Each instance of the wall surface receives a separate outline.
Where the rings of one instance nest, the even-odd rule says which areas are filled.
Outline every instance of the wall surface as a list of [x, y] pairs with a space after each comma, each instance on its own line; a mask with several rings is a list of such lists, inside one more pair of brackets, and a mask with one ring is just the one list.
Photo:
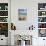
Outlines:
[[[14, 22], [15, 25], [16, 25], [17, 30], [28, 30], [29, 26], [31, 26], [31, 25], [35, 25], [36, 28], [36, 24], [35, 23], [37, 23], [37, 16], [36, 15], [38, 14], [36, 12], [37, 12], [37, 2], [34, 1], [30, 1], [30, 0], [24, 0], [22, 1], [22, 0], [13, 0], [11, 1], [11, 9], [12, 11], [11, 11], [11, 15], [13, 16], [11, 18], [12, 21], [11, 22]], [[27, 20], [24, 21], [20, 21], [18, 20], [18, 9], [24, 9], [24, 8], [27, 9]], [[36, 19], [34, 19], [35, 17]], [[15, 2], [15, 3], [14, 2]], [[34, 23], [34, 24], [33, 24]]]
[[[38, 15], [38, 3], [46, 3], [46, 0], [11, 0], [11, 22], [15, 24], [13, 25], [16, 25], [17, 31], [16, 29], [15, 33], [18, 32], [19, 34], [20, 30], [19, 32], [20, 29], [22, 33], [24, 31], [30, 31], [28, 30], [29, 26], [34, 25], [35, 29], [32, 31], [34, 32], [33, 35], [33, 40], [32, 38], [33, 42], [33, 44], [32, 42], [33, 46], [44, 46], [43, 38], [39, 38], [38, 35], [38, 17], [37, 19]], [[25, 21], [19, 21], [18, 18], [18, 9], [19, 9], [23, 8], [21, 9], [26, 8], [27, 10], [27, 20]], [[22, 30], [23, 30], [23, 31], [22, 32]], [[26, 32], [25, 33], [26, 35]]]

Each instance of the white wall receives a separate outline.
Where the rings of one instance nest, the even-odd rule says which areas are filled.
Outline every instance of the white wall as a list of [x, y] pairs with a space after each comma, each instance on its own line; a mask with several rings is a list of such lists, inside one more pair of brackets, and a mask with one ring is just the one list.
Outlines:
[[[33, 33], [34, 38], [33, 38], [33, 46], [40, 46], [40, 45], [38, 45], [38, 43], [42, 43], [43, 41], [41, 39], [43, 38], [38, 38], [38, 30], [37, 30], [37, 27], [38, 27], [38, 18], [37, 17], [38, 17], [38, 3], [46, 3], [46, 0], [11, 0], [11, 22], [15, 24], [17, 29], [16, 31], [18, 30], [23, 30], [23, 31], [28, 30], [28, 27], [31, 26], [33, 24], [35, 26], [35, 30], [34, 31], [35, 33]], [[19, 8], [27, 8], [27, 20], [26, 21], [20, 21], [18, 20], [18, 10]], [[36, 39], [38, 39], [36, 40]], [[19, 32], [19, 31], [18, 32]], [[26, 33], [26, 32], [25, 32]], [[36, 37], [37, 36], [37, 37]], [[41, 41], [40, 41], [41, 40]]]
[[[17, 30], [27, 30], [30, 25], [31, 27], [32, 23], [36, 28], [37, 30], [37, 21], [38, 23], [37, 19], [38, 11], [37, 12], [38, 7], [38, 3], [43, 2], [43, 4], [46, 0], [11, 0], [11, 22], [13, 22], [16, 26]], [[21, 8], [27, 8], [27, 20], [25, 21], [19, 21], [18, 18], [18, 9]]]
[[[27, 33], [29, 26], [33, 25], [32, 24], [36, 27], [35, 28], [33, 35], [38, 36], [37, 33], [38, 35], [37, 31], [38, 33], [37, 28], [37, 8], [38, 4], [37, 6], [37, 0], [11, 0], [11, 22], [13, 22], [16, 26], [17, 30], [15, 32], [16, 35], [16, 32], [19, 34], [23, 32], [23, 34], [25, 34]], [[27, 8], [27, 20], [25, 21], [19, 21], [18, 18], [18, 9], [21, 8]], [[20, 32], [20, 30], [21, 30], [21, 31]], [[25, 30], [25, 33], [24, 32]], [[29, 32], [29, 34], [30, 34], [30, 33]], [[33, 41], [34, 41], [34, 40], [33, 39]], [[36, 44], [37, 44], [37, 43], [36, 42]]]
[[[36, 21], [37, 21], [37, 16], [36, 15], [38, 14], [36, 12], [38, 12], [36, 11], [37, 10], [37, 2], [34, 1], [31, 1], [31, 0], [13, 0], [11, 1], [11, 15], [13, 16], [11, 17], [12, 22], [14, 22], [15, 25], [16, 25], [17, 30], [28, 30], [29, 26], [31, 26], [34, 22], [38, 23]], [[18, 9], [20, 9], [20, 8], [26, 8], [27, 9], [27, 20], [26, 21], [20, 21], [18, 20]], [[36, 19], [33, 19], [36, 18]], [[14, 2], [16, 2], [14, 3]], [[36, 26], [36, 25], [34, 24]], [[33, 20], [34, 20], [34, 21]], [[35, 20], [36, 20], [36, 21]]]

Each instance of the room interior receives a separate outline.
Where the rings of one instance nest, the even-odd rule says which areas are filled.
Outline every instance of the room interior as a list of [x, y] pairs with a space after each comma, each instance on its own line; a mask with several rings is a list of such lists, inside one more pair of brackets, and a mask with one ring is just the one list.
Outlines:
[[0, 46], [46, 46], [46, 0], [0, 0]]

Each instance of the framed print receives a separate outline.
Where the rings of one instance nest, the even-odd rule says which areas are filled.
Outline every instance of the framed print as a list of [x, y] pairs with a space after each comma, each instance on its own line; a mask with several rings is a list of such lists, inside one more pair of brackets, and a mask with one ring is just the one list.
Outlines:
[[18, 9], [18, 18], [19, 20], [23, 20], [23, 21], [27, 19], [27, 9]]
[[16, 30], [16, 25], [15, 27], [14, 23], [11, 23], [11, 30]]
[[46, 37], [46, 29], [39, 29], [39, 37]]

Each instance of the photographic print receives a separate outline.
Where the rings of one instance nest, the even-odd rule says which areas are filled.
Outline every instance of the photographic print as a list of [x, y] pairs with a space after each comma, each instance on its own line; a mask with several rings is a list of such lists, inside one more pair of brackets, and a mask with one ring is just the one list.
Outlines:
[[38, 6], [38, 10], [45, 10], [46, 8], [46, 3], [39, 3]]
[[21, 20], [26, 20], [27, 18], [27, 9], [18, 9], [18, 19]]
[[8, 17], [0, 17], [0, 22], [8, 22]]
[[11, 24], [11, 30], [16, 30], [16, 26], [12, 23]]
[[39, 29], [39, 37], [46, 37], [46, 29]]
[[46, 22], [46, 17], [38, 17], [38, 22]]
[[8, 23], [0, 23], [0, 35], [5, 35], [5, 37], [8, 37]]
[[38, 23], [38, 28], [46, 28], [46, 23]]

